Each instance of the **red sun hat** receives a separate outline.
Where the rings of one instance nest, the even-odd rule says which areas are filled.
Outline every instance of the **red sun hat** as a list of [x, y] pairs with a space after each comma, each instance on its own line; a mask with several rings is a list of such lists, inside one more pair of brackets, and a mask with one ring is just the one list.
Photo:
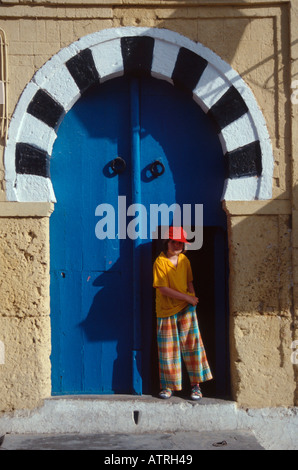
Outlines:
[[181, 227], [169, 227], [168, 235], [166, 238], [176, 241], [177, 241], [184, 243], [189, 244], [191, 243], [186, 240], [187, 235], [186, 231]]

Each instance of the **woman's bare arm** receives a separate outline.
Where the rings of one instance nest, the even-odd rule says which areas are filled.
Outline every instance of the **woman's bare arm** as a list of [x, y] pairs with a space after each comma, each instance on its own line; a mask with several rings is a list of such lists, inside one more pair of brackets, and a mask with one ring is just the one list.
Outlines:
[[177, 299], [184, 300], [191, 304], [191, 305], [196, 306], [198, 302], [198, 298], [195, 296], [190, 295], [182, 293], [173, 289], [169, 287], [158, 287], [158, 288], [162, 295]]

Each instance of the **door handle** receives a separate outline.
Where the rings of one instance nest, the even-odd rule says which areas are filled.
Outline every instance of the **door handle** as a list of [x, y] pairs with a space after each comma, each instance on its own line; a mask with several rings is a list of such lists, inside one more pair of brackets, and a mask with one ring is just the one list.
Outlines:
[[115, 175], [116, 174], [120, 174], [124, 172], [126, 168], [126, 163], [124, 159], [120, 157], [116, 157], [111, 163], [110, 165]]
[[156, 178], [160, 176], [164, 173], [165, 169], [164, 164], [158, 160], [157, 160], [151, 164], [150, 167], [150, 171], [152, 175], [152, 176]]

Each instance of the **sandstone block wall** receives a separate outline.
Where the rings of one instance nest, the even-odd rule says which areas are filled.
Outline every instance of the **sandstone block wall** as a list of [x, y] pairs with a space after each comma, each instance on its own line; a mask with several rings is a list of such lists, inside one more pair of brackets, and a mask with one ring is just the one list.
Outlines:
[[0, 409], [19, 409], [36, 406], [42, 398], [51, 394], [50, 375], [50, 326], [49, 303], [49, 269], [48, 248], [49, 244], [48, 229], [48, 218], [42, 217], [29, 218], [15, 217], [4, 218], [0, 217], [0, 296], [1, 300], [0, 319], [0, 336], [5, 348], [5, 361], [0, 370]]

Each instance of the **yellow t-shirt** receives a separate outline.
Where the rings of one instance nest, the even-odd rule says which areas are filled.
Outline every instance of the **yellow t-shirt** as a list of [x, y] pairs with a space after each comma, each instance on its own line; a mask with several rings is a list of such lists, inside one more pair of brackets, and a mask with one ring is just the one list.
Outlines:
[[[169, 287], [180, 292], [192, 295], [187, 288], [188, 283], [192, 281], [193, 279], [192, 271], [189, 259], [183, 254], [179, 254], [177, 267], [168, 259], [164, 253], [161, 253], [155, 261], [153, 269], [153, 287]], [[168, 317], [177, 313], [187, 306], [188, 302], [183, 300], [177, 299], [162, 295], [158, 289], [156, 289], [156, 313], [157, 317]]]

